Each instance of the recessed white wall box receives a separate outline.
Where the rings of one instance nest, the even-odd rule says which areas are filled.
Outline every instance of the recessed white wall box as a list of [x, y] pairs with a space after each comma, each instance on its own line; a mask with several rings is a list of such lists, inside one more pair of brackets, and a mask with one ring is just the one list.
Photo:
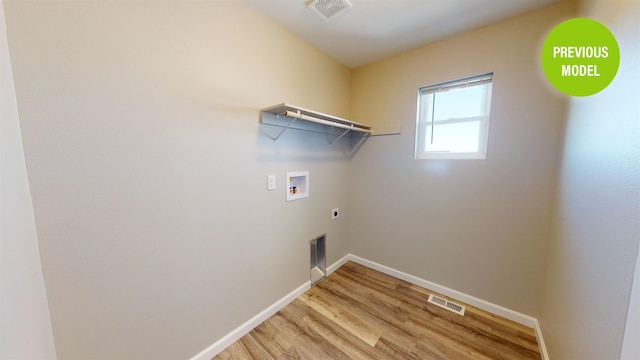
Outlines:
[[303, 198], [309, 197], [309, 171], [304, 171], [302, 172], [287, 172], [287, 201], [297, 200]]

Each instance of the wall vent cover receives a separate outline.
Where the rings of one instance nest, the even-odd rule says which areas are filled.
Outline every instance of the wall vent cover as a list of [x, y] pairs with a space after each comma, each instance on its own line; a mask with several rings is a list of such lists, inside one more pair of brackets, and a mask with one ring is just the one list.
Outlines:
[[440, 297], [430, 294], [429, 299], [428, 297], [428, 302], [448, 310], [451, 311], [460, 315], [464, 315], [465, 311], [465, 307], [461, 305], [454, 303]]
[[306, 5], [310, 9], [326, 22], [332, 20], [340, 14], [345, 12], [352, 7], [352, 6], [348, 0], [312, 0]]

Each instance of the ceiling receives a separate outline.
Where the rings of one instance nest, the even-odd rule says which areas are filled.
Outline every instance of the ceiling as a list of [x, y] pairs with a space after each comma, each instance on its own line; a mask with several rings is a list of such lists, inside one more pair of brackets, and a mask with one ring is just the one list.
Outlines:
[[349, 0], [353, 7], [343, 12], [326, 23], [306, 6], [311, 0], [243, 0], [247, 3], [283, 25], [299, 36], [352, 69], [417, 47], [425, 44], [539, 8], [560, 1], [558, 0]]

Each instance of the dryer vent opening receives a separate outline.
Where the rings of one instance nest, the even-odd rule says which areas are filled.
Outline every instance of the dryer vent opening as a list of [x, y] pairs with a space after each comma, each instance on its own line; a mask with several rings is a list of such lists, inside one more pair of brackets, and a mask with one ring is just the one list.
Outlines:
[[312, 285], [316, 283], [326, 276], [326, 234], [324, 234], [310, 241], [310, 280]]

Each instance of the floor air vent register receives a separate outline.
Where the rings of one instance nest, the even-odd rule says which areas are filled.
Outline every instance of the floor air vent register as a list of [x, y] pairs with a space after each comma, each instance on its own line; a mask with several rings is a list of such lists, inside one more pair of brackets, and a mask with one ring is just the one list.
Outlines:
[[442, 298], [432, 294], [428, 297], [428, 302], [445, 309], [453, 312], [460, 315], [464, 316], [465, 311], [465, 307], [461, 305], [454, 303]]

